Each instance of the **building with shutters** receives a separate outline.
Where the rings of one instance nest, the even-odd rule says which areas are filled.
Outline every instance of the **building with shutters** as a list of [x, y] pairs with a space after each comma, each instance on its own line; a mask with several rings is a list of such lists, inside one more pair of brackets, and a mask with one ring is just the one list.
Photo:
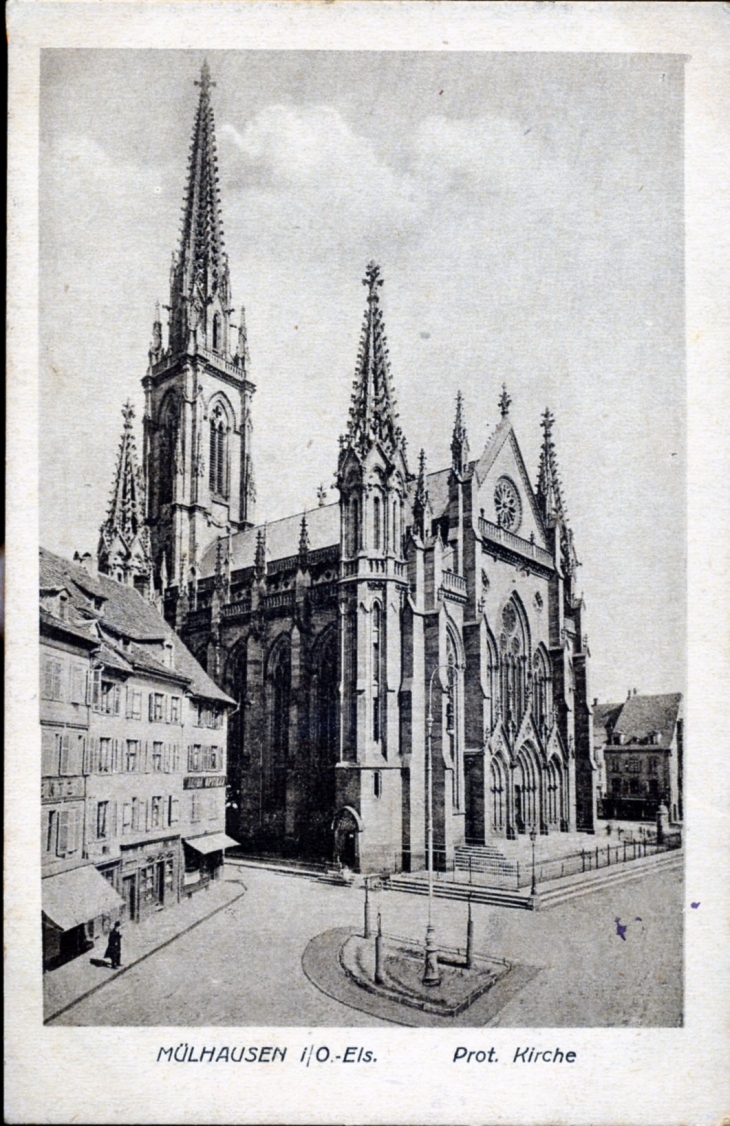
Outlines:
[[107, 931], [116, 917], [136, 921], [177, 901], [215, 876], [226, 848], [235, 843], [225, 835], [227, 709], [233, 703], [206, 675], [151, 602], [131, 585], [94, 573], [90, 558], [73, 564], [42, 549], [40, 556], [40, 710], [42, 753], [41, 789], [44, 962], [49, 966], [74, 955]]
[[665, 805], [670, 821], [677, 823], [683, 821], [683, 770], [684, 736], [683, 701], [681, 693], [654, 695], [638, 695], [635, 688], [622, 703], [616, 704], [594, 702], [593, 714], [595, 751], [602, 778], [600, 798], [600, 815], [607, 819], [655, 822], [660, 805]]
[[[429, 816], [427, 774], [432, 764], [434, 863], [450, 866], [457, 852], [530, 833], [595, 832], [596, 794], [584, 601], [576, 586], [578, 562], [557, 467], [552, 413], [542, 413], [542, 448], [534, 486], [510, 419], [510, 397], [503, 386], [493, 427], [475, 455], [469, 449], [465, 405], [457, 394], [450, 463], [429, 471], [424, 451], [412, 462], [397, 415], [383, 313], [381, 268], [370, 262], [365, 272], [366, 299], [349, 418], [331, 457], [340, 498], [266, 524], [256, 524], [252, 445], [254, 393], [244, 310], [235, 318], [223, 234], [210, 73], [206, 64], [199, 79], [179, 244], [172, 261], [167, 325], [155, 314], [144, 388], [144, 489], [131, 488], [124, 470], [117, 474], [115, 498], [99, 547], [98, 568], [161, 599], [166, 618], [236, 707], [230, 723], [228, 830], [251, 849], [331, 859], [361, 871], [424, 867]], [[264, 456], [276, 456], [276, 434], [266, 434]]]

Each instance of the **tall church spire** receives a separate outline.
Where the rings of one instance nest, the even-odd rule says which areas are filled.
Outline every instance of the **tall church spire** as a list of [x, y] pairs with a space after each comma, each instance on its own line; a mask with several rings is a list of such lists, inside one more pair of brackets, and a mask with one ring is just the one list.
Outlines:
[[100, 530], [100, 538], [97, 552], [99, 571], [124, 581], [132, 582], [135, 576], [151, 576], [151, 565], [149, 547], [149, 533], [145, 522], [143, 485], [138, 463], [133, 430], [134, 408], [128, 400], [122, 410], [124, 424], [107, 518]]
[[374, 445], [380, 444], [388, 457], [398, 450], [404, 455], [404, 442], [395, 407], [395, 399], [391, 383], [389, 358], [382, 312], [380, 308], [378, 290], [383, 284], [378, 265], [373, 261], [368, 263], [363, 284], [369, 288], [358, 356], [348, 428], [344, 444], [355, 448], [361, 455]]
[[461, 477], [466, 470], [469, 458], [469, 445], [463, 415], [463, 398], [460, 390], [457, 394], [456, 407], [456, 413], [451, 443], [452, 461], [452, 469], [457, 476]]
[[211, 80], [208, 64], [204, 62], [197, 85], [200, 91], [192, 135], [179, 250], [173, 259], [171, 278], [171, 348], [173, 352], [187, 349], [191, 334], [197, 334], [197, 341], [212, 351], [227, 357], [229, 353], [230, 282], [227, 256], [224, 249], [224, 239], [220, 203], [219, 178], [214, 118], [210, 90], [215, 84]]

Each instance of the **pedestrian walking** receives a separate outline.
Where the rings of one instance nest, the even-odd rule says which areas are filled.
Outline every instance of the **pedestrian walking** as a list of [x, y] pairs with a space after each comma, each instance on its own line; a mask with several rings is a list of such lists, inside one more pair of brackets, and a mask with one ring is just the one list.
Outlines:
[[112, 969], [119, 968], [121, 963], [121, 924], [117, 920], [109, 936], [107, 947], [105, 953], [105, 958], [110, 960]]

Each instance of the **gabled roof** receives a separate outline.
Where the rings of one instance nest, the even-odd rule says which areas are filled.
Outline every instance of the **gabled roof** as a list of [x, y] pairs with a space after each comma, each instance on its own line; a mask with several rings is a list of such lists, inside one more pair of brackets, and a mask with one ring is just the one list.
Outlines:
[[[267, 561], [279, 560], [297, 556], [299, 552], [302, 518], [306, 519], [310, 551], [340, 545], [340, 511], [338, 502], [301, 512], [264, 525], [248, 528], [231, 536], [231, 572], [254, 566], [257, 538], [260, 531], [264, 534]], [[216, 546], [214, 542], [206, 551], [201, 564], [200, 578], [210, 577], [215, 573], [216, 559]]]
[[659, 745], [668, 746], [673, 736], [680, 709], [682, 698], [680, 693], [664, 695], [644, 696], [633, 695], [625, 701], [614, 729], [619, 734], [623, 734], [625, 743], [636, 743], [646, 739], [653, 732], [659, 732]]
[[[69, 592], [72, 611], [82, 613], [87, 610], [89, 597], [103, 600], [103, 612], [99, 620], [105, 636], [100, 644], [100, 658], [119, 670], [131, 673], [133, 665], [167, 676], [187, 681], [187, 690], [194, 695], [229, 703], [234, 702], [216, 686], [154, 606], [135, 589], [105, 576], [91, 576], [83, 568], [41, 548], [40, 553], [40, 586], [45, 589], [55, 583], [61, 583]], [[172, 643], [173, 669], [168, 667], [143, 645]], [[42, 615], [52, 618], [55, 624], [65, 627], [67, 624], [42, 611]], [[128, 648], [121, 649], [116, 640], [129, 642]], [[74, 627], [87, 641], [89, 636], [78, 627]]]
[[608, 735], [614, 728], [621, 711], [623, 704], [608, 703], [604, 704], [595, 704], [593, 710], [593, 719], [594, 741], [606, 741]]

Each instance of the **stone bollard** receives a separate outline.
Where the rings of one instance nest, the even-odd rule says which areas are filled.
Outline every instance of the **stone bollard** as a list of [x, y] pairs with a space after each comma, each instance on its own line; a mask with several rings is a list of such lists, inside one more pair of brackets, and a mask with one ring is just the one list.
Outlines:
[[382, 923], [381, 914], [378, 912], [378, 929], [375, 941], [375, 970], [374, 979], [375, 983], [381, 985], [384, 983], [383, 970], [383, 946]]

